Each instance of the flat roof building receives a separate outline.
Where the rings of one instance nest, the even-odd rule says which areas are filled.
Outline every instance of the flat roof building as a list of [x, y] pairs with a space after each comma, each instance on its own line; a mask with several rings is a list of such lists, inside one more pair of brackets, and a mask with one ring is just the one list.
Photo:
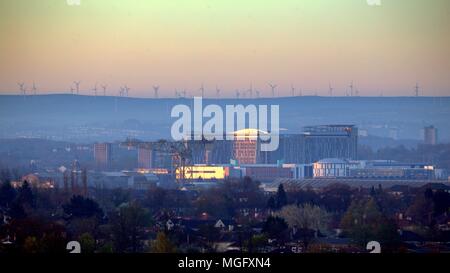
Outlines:
[[352, 125], [323, 125], [321, 126], [312, 126], [304, 127], [303, 134], [304, 141], [302, 153], [304, 162], [300, 163], [312, 163], [325, 158], [338, 158], [356, 160], [357, 158], [357, 148], [358, 130], [356, 126]]
[[299, 134], [286, 134], [280, 135], [280, 140], [278, 149], [270, 152], [261, 151], [261, 140], [257, 137], [265, 132], [255, 129], [245, 129], [237, 131], [233, 133], [234, 140], [222, 140], [205, 141], [192, 140], [187, 142], [192, 151], [192, 164], [228, 164], [232, 158], [239, 164], [275, 164], [279, 162], [294, 164], [310, 164], [315, 162], [324, 158], [340, 158], [352, 160], [357, 160], [357, 148], [358, 128], [353, 125], [321, 125], [319, 126], [308, 126], [303, 128], [303, 132]]
[[96, 168], [99, 170], [107, 170], [111, 168], [112, 162], [112, 147], [111, 143], [95, 143], [94, 146], [94, 157]]
[[423, 131], [424, 133], [423, 138], [424, 136], [424, 144], [429, 145], [436, 145], [437, 143], [437, 137], [438, 131], [433, 125], [425, 127]]
[[141, 169], [149, 169], [153, 167], [152, 161], [153, 155], [152, 157], [153, 152], [152, 149], [150, 149], [142, 147], [138, 147], [138, 152], [137, 150], [138, 158], [138, 168]]

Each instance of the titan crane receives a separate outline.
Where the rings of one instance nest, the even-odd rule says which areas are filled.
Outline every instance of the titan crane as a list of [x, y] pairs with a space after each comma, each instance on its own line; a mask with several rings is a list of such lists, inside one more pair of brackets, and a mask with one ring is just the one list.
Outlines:
[[[121, 143], [120, 146], [129, 148], [132, 147], [146, 149], [160, 152], [171, 157], [172, 161], [172, 164], [170, 172], [176, 181], [181, 184], [184, 184], [185, 180], [186, 166], [190, 161], [192, 154], [192, 152], [185, 141], [179, 141], [175, 142], [171, 141], [161, 140], [153, 142], [147, 142], [129, 138], [126, 141]], [[179, 175], [177, 175], [176, 170], [179, 170]]]

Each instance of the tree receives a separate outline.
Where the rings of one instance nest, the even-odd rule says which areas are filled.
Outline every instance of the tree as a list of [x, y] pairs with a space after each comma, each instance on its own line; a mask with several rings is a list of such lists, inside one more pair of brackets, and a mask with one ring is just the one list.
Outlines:
[[381, 245], [383, 249], [383, 252], [388, 252], [396, 250], [401, 242], [400, 235], [398, 231], [398, 228], [394, 220], [386, 218], [383, 218], [380, 223], [376, 236], [377, 240]]
[[40, 251], [43, 253], [66, 253], [66, 246], [68, 241], [66, 234], [65, 227], [59, 224], [55, 223], [48, 223], [44, 228], [42, 235], [40, 236], [41, 240], [40, 241], [42, 246]]
[[266, 201], [260, 188], [260, 182], [251, 179], [251, 178], [247, 176], [240, 180], [235, 183], [231, 184], [231, 188], [228, 188], [227, 193], [230, 197], [235, 196], [238, 198], [246, 200], [245, 202], [240, 202], [239, 207], [259, 207], [264, 206]]
[[132, 203], [123, 204], [112, 216], [112, 230], [115, 249], [119, 252], [125, 252], [127, 251], [136, 252], [141, 249], [141, 241], [145, 235], [144, 227], [150, 224], [150, 216], [147, 209], [145, 209], [136, 202], [130, 202]]
[[64, 212], [72, 217], [79, 218], [85, 218], [96, 217], [99, 219], [103, 217], [103, 210], [99, 207], [98, 203], [91, 199], [78, 195], [74, 195], [70, 200], [68, 204], [63, 205]]
[[353, 241], [362, 246], [364, 246], [370, 241], [377, 241], [384, 245], [384, 248], [396, 244], [400, 238], [395, 223], [381, 212], [374, 198], [370, 197], [369, 199], [354, 200], [341, 221], [341, 226], [348, 235]]
[[321, 198], [311, 187], [307, 187], [306, 189], [302, 189], [294, 191], [290, 191], [288, 194], [288, 198], [289, 197], [293, 200], [294, 200], [297, 205], [306, 204], [314, 204], [319, 205]]
[[0, 189], [0, 206], [3, 207], [9, 207], [12, 203], [16, 197], [17, 193], [15, 189], [12, 186], [9, 180], [7, 180], [1, 184]]
[[176, 248], [175, 247], [170, 241], [164, 232], [159, 232], [156, 238], [153, 242], [151, 246], [151, 252], [154, 253], [172, 253], [176, 252]]
[[121, 188], [115, 188], [117, 189], [113, 189], [111, 193], [112, 194], [111, 198], [115, 207], [116, 207], [124, 203], [126, 203], [130, 201], [130, 192], [129, 190], [125, 190]]
[[283, 184], [280, 184], [277, 191], [275, 199], [275, 204], [277, 209], [280, 209], [286, 205], [287, 205], [287, 199], [286, 192], [285, 192]]
[[25, 253], [39, 253], [40, 247], [38, 240], [35, 236], [28, 236], [30, 237], [26, 237], [23, 244], [23, 249]]
[[113, 242], [109, 241], [108, 241], [103, 244], [104, 245], [99, 246], [99, 247], [97, 252], [100, 253], [113, 253], [114, 246]]
[[23, 206], [19, 203], [17, 202], [13, 202], [10, 208], [9, 212], [9, 216], [13, 219], [22, 219], [26, 217], [27, 215], [25, 211]]
[[270, 196], [267, 203], [267, 207], [272, 210], [276, 209], [276, 202], [274, 196]]
[[307, 249], [314, 236], [321, 231], [326, 233], [331, 218], [329, 213], [324, 209], [320, 207], [315, 205], [306, 204], [301, 206], [293, 205], [289, 205], [282, 208], [278, 215], [283, 218], [291, 229], [296, 230], [298, 229], [304, 248]]
[[50, 253], [60, 253], [65, 252], [65, 247], [67, 243], [66, 232], [64, 226], [56, 223], [46, 221], [40, 218], [33, 218], [30, 217], [22, 219], [14, 219], [9, 226], [9, 233], [14, 234], [15, 242], [19, 249], [19, 251], [29, 252]]
[[275, 238], [279, 240], [281, 240], [285, 239], [286, 231], [288, 230], [288, 226], [284, 219], [276, 216], [269, 216], [266, 220], [263, 227], [262, 232], [268, 235], [269, 238]]
[[147, 193], [145, 204], [148, 207], [152, 209], [157, 210], [161, 208], [164, 208], [167, 200], [167, 190], [164, 189], [159, 187], [151, 187]]
[[368, 242], [375, 239], [375, 230], [382, 216], [376, 207], [375, 199], [371, 198], [368, 200], [356, 200], [352, 202], [346, 213], [343, 217], [341, 221], [341, 226], [348, 234], [354, 241], [362, 246]]
[[253, 248], [257, 250], [257, 252], [261, 252], [261, 250], [267, 243], [268, 239], [266, 235], [264, 234], [261, 234], [257, 235], [253, 235], [251, 239], [251, 243], [253, 247]]
[[194, 206], [197, 211], [197, 214], [201, 214], [206, 212], [210, 216], [218, 218], [224, 218], [228, 219], [235, 216], [235, 212], [237, 207], [237, 202], [234, 202], [232, 197], [227, 194], [220, 188], [213, 188], [209, 189], [200, 191], [198, 198], [194, 201]]
[[327, 226], [329, 219], [329, 213], [325, 210], [320, 207], [315, 205], [306, 204], [301, 206], [294, 205], [290, 205], [283, 207], [281, 211], [277, 214], [285, 220], [289, 227], [294, 228], [301, 228], [306, 229], [321, 230], [326, 231], [328, 227]]
[[432, 197], [434, 205], [434, 211], [435, 215], [439, 215], [443, 213], [450, 212], [449, 210], [450, 206], [450, 193], [442, 190], [437, 190], [439, 191], [434, 192]]
[[407, 205], [404, 199], [400, 198], [397, 197], [383, 190], [378, 190], [373, 197], [377, 204], [381, 212], [387, 217], [394, 217], [398, 213], [403, 212], [407, 209]]
[[349, 185], [336, 183], [328, 186], [323, 189], [323, 193], [320, 201], [323, 206], [329, 211], [339, 212], [340, 213], [344, 213], [347, 209], [351, 203], [353, 193]]
[[430, 191], [426, 191], [417, 194], [413, 202], [407, 211], [407, 215], [411, 217], [415, 223], [425, 226], [430, 227], [432, 224], [432, 215], [434, 211], [434, 206], [432, 198], [432, 192], [430, 197]]
[[82, 233], [84, 234], [80, 235], [78, 241], [80, 242], [81, 248], [81, 252], [84, 253], [92, 253], [95, 251], [96, 245], [95, 239], [93, 238], [91, 234], [87, 233]]
[[84, 217], [83, 218], [79, 217], [73, 217], [66, 225], [67, 229], [72, 236], [73, 237], [79, 237], [83, 235], [84, 234], [89, 234], [95, 238], [97, 238], [99, 234], [98, 226], [99, 228], [100, 221], [97, 217], [93, 216], [92, 216], [88, 218]]
[[17, 200], [20, 204], [24, 205], [28, 205], [32, 207], [34, 207], [35, 203], [35, 197], [29, 184], [27, 181], [24, 181], [21, 187], [19, 188], [18, 193]]

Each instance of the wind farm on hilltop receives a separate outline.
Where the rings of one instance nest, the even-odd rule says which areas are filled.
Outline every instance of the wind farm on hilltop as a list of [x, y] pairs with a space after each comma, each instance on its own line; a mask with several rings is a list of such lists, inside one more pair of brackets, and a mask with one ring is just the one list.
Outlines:
[[[252, 82], [247, 89], [243, 88], [238, 88], [226, 90], [215, 84], [215, 88], [208, 88], [202, 83], [198, 89], [191, 91], [187, 88], [175, 88], [173, 93], [167, 88], [162, 87], [158, 84], [151, 85], [150, 91], [143, 89], [137, 89], [130, 95], [131, 88], [126, 84], [119, 85], [117, 94], [107, 92], [108, 87], [114, 89], [112, 86], [106, 83], [102, 84], [94, 83], [92, 89], [87, 88], [83, 89], [82, 81], [78, 80], [69, 85], [69, 90], [65, 91], [46, 90], [42, 85], [38, 92], [36, 82], [32, 81], [30, 90], [28, 90], [26, 82], [17, 82], [19, 94], [24, 97], [31, 95], [65, 94], [91, 96], [116, 96], [121, 97], [152, 98], [156, 99], [163, 98], [187, 98], [200, 97], [212, 99], [226, 98], [245, 99], [273, 98], [292, 97], [311, 97], [315, 96], [326, 97], [382, 97], [386, 96], [393, 97], [427, 97], [426, 93], [418, 83], [415, 84], [408, 95], [396, 94], [396, 92], [381, 91], [377, 91], [375, 96], [371, 93], [367, 94], [357, 88], [352, 80], [347, 86], [339, 88], [329, 83], [327, 89], [306, 89], [298, 88], [293, 84], [284, 88], [280, 88], [278, 84], [270, 82], [266, 84], [266, 89], [262, 83], [262, 88], [255, 88]], [[8, 95], [14, 94], [14, 92], [5, 92], [4, 95]], [[99, 91], [100, 85], [101, 93]]]

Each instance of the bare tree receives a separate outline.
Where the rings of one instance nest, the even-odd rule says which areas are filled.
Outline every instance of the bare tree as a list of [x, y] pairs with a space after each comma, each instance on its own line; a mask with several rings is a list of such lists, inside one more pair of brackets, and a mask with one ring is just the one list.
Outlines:
[[328, 225], [330, 221], [330, 214], [324, 209], [320, 207], [315, 205], [306, 204], [298, 206], [296, 205], [291, 205], [285, 206], [278, 212], [278, 216], [284, 219], [288, 225], [293, 231], [294, 235], [298, 233], [299, 234], [305, 249], [306, 250], [311, 242], [317, 235], [318, 231], [326, 232], [328, 229]]

